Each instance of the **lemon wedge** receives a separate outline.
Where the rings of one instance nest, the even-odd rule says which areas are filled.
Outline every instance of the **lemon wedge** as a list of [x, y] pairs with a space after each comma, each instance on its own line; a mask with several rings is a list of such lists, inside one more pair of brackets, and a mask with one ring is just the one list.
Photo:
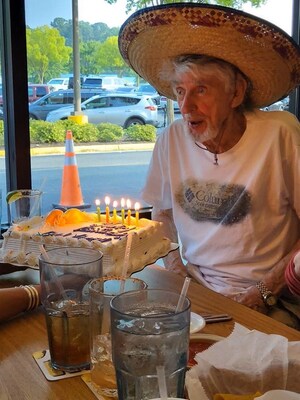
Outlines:
[[17, 200], [23, 196], [22, 192], [21, 192], [17, 190], [13, 191], [11, 191], [7, 193], [6, 198], [7, 203], [9, 204], [16, 201]]

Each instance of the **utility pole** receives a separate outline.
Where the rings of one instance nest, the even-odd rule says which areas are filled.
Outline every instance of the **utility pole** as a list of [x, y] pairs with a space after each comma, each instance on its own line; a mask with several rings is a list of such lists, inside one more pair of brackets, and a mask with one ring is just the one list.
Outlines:
[[74, 113], [71, 114], [69, 118], [81, 124], [88, 122], [87, 118], [81, 110], [81, 92], [80, 69], [80, 62], [79, 39], [79, 29], [78, 6], [78, 0], [72, 0], [72, 16], [73, 38], [73, 79], [74, 101]]

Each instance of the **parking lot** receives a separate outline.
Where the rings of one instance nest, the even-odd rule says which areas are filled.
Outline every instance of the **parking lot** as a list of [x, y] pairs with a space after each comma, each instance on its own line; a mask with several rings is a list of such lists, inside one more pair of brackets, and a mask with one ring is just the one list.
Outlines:
[[[164, 109], [160, 109], [158, 112], [159, 126], [157, 129], [157, 134], [158, 134], [164, 129], [167, 124], [166, 112]], [[181, 115], [179, 112], [175, 112], [177, 113], [174, 113], [174, 118], [175, 120], [183, 117]]]

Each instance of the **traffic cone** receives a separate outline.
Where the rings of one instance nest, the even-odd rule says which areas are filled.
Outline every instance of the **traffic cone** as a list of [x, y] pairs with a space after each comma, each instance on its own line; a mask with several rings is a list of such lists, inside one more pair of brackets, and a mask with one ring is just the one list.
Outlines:
[[77, 208], [81, 209], [88, 208], [92, 205], [88, 204], [84, 204], [81, 188], [74, 146], [72, 131], [68, 129], [66, 133], [65, 152], [65, 158], [62, 179], [61, 196], [59, 204], [54, 204], [54, 207], [65, 208]]

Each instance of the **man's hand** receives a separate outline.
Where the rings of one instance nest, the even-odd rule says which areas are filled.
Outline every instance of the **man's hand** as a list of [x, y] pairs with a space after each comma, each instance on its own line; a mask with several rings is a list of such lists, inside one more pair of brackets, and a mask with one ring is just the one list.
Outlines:
[[237, 301], [237, 302], [255, 310], [265, 314], [267, 313], [267, 309], [262, 299], [259, 290], [255, 287], [257, 286], [250, 286], [247, 291], [233, 296], [233, 300]]
[[[171, 209], [165, 210], [160, 210], [153, 208], [152, 212], [152, 216], [154, 220], [159, 221], [163, 223], [164, 235], [170, 239], [174, 243], [178, 243], [178, 237], [176, 228], [174, 223], [172, 211]], [[174, 250], [169, 253], [164, 259], [164, 264], [167, 270], [178, 274], [185, 277], [189, 274], [188, 273], [186, 267], [182, 260], [181, 255], [179, 250]]]

